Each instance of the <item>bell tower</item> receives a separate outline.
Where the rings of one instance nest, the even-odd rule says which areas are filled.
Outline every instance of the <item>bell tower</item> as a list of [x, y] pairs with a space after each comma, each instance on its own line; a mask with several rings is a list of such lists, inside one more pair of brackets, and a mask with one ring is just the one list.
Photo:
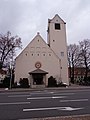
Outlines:
[[48, 44], [50, 47], [60, 59], [61, 61], [61, 69], [60, 67], [61, 71], [61, 77], [62, 81], [65, 81], [63, 82], [68, 83], [68, 64], [67, 53], [67, 49], [66, 34], [66, 23], [60, 18], [58, 14], [56, 14], [53, 19], [48, 19], [48, 31], [47, 29], [48, 34], [47, 32], [48, 36], [47, 34], [48, 39], [47, 37], [48, 41], [47, 40]]

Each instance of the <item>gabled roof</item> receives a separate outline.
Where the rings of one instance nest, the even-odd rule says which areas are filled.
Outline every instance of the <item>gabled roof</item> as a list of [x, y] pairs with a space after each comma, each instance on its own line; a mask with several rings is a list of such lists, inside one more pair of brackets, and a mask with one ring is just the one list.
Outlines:
[[65, 25], [66, 23], [67, 22], [63, 22], [65, 21], [61, 18], [60, 17], [57, 13], [52, 19], [48, 19], [48, 23], [49, 22], [53, 21], [57, 16]]
[[37, 37], [40, 37], [44, 44], [53, 52], [56, 57], [60, 60], [60, 59], [51, 48], [52, 47], [49, 47], [47, 43], [45, 41], [41, 36], [39, 32], [37, 32], [37, 34], [30, 42], [24, 49], [16, 58], [15, 61], [23, 52], [30, 44], [34, 42]]
[[36, 69], [36, 70], [29, 72], [29, 74], [47, 74], [49, 73], [45, 71], [40, 69]]

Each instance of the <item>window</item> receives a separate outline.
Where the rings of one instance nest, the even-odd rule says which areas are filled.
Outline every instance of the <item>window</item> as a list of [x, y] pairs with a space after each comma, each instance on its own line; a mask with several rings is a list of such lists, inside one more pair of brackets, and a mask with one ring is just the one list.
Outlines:
[[60, 30], [60, 23], [55, 23], [55, 28], [56, 30]]
[[27, 56], [27, 52], [25, 55]]
[[48, 55], [51, 56], [51, 54]]
[[25, 52], [25, 56], [28, 56], [28, 52], [26, 50]]
[[61, 52], [61, 56], [63, 57], [64, 56], [64, 52]]

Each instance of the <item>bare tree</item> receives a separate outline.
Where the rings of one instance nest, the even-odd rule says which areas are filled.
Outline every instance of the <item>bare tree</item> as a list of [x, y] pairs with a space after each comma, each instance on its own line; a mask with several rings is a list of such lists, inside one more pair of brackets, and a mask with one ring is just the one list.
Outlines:
[[75, 83], [74, 82], [74, 70], [75, 66], [77, 66], [79, 58], [79, 46], [75, 44], [70, 44], [68, 47], [68, 57], [69, 69], [71, 82]]
[[4, 35], [0, 34], [0, 68], [2, 68], [2, 67], [6, 61], [9, 61], [12, 57], [13, 55], [14, 57], [15, 53], [16, 48], [21, 48], [22, 47], [21, 38], [17, 36], [11, 36], [11, 34], [9, 31]]
[[90, 68], [90, 40], [89, 39], [85, 39], [85, 40], [79, 42], [80, 48], [80, 59], [81, 63], [83, 66], [84, 68], [85, 66], [85, 77], [87, 80], [88, 71]]

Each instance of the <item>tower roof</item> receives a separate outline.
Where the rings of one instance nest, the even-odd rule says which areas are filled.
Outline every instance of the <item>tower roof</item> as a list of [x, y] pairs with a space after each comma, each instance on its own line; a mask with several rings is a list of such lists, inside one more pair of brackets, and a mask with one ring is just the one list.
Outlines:
[[59, 18], [65, 25], [67, 23], [65, 22], [64, 21], [57, 13], [52, 19], [48, 19], [48, 23], [49, 23], [55, 19], [55, 18]]

